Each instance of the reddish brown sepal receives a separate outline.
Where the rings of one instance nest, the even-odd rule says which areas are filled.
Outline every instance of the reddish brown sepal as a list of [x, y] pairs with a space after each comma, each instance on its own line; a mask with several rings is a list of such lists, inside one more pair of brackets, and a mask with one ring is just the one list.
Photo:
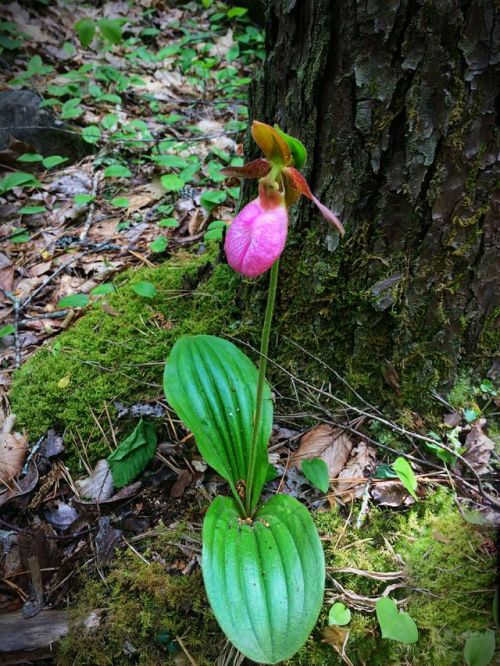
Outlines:
[[[313, 201], [320, 211], [324, 218], [338, 230], [341, 235], [344, 235], [345, 231], [343, 226], [338, 217], [318, 200], [312, 193], [303, 175], [296, 169], [292, 167], [288, 167], [282, 171], [286, 176], [289, 182], [289, 186], [298, 193], [303, 194], [308, 198]], [[288, 195], [287, 197], [287, 204], [288, 202]]]
[[255, 160], [240, 167], [232, 166], [226, 167], [220, 170], [220, 173], [228, 177], [244, 178], [259, 179], [266, 176], [271, 171], [271, 164], [265, 159], [261, 158]]

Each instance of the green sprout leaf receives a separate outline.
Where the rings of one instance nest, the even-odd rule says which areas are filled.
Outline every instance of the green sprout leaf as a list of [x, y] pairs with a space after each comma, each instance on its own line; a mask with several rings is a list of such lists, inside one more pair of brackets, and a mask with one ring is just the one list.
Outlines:
[[31, 163], [42, 162], [43, 160], [44, 159], [42, 155], [35, 153], [25, 153], [16, 159], [20, 162]]
[[161, 183], [164, 188], [169, 191], [179, 191], [185, 185], [185, 181], [182, 178], [175, 174], [169, 174], [161, 176]]
[[129, 199], [126, 197], [115, 197], [115, 198], [111, 200], [111, 204], [116, 207], [123, 208], [128, 208], [129, 204]]
[[302, 461], [301, 466], [302, 471], [306, 477], [314, 487], [318, 488], [321, 492], [326, 493], [328, 492], [329, 484], [329, 477], [328, 468], [324, 460], [320, 458], [316, 458], [312, 459], [307, 459]]
[[157, 294], [157, 290], [155, 286], [151, 282], [145, 281], [141, 281], [132, 285], [132, 289], [138, 296], [146, 298], [154, 298]]
[[414, 499], [418, 502], [418, 498], [416, 494], [417, 486], [417, 480], [413, 471], [408, 462], [402, 457], [398, 457], [392, 466], [398, 477], [405, 488]]
[[22, 243], [30, 241], [30, 236], [28, 232], [22, 227], [17, 227], [13, 229], [13, 230], [11, 235], [9, 239], [11, 243]]
[[125, 486], [136, 478], [145, 468], [150, 462], [154, 456], [156, 450], [157, 438], [154, 427], [141, 419], [136, 427], [133, 431], [126, 439], [122, 441], [118, 447], [107, 459], [109, 463], [114, 484], [118, 488]]
[[154, 240], [150, 245], [150, 250], [154, 253], [161, 253], [165, 251], [168, 246], [168, 239], [164, 236], [160, 236]]
[[94, 144], [100, 140], [101, 136], [101, 132], [100, 128], [94, 125], [86, 126], [82, 131], [82, 137], [87, 143]]
[[122, 30], [119, 21], [113, 19], [103, 18], [98, 21], [97, 24], [103, 36], [112, 44], [116, 45], [122, 42]]
[[23, 207], [16, 212], [21, 215], [30, 215], [43, 213], [47, 210], [45, 206], [25, 206]]
[[0, 338], [13, 334], [15, 332], [15, 328], [13, 324], [8, 324], [0, 328]]
[[128, 178], [132, 176], [131, 171], [127, 167], [118, 164], [114, 164], [107, 167], [104, 171], [104, 177], [109, 178], [113, 177], [124, 178]]
[[337, 602], [331, 607], [329, 612], [328, 621], [329, 625], [335, 625], [342, 626], [346, 625], [350, 622], [351, 618], [351, 611], [343, 603]]
[[53, 155], [45, 158], [44, 158], [42, 163], [43, 165], [46, 169], [50, 169], [63, 163], [69, 160], [68, 159], [68, 158], [57, 155]]
[[174, 228], [179, 226], [179, 222], [176, 218], [172, 217], [168, 217], [170, 218], [164, 218], [159, 220], [158, 222], [158, 226], [163, 227], [174, 227]]
[[418, 629], [415, 622], [408, 613], [399, 611], [395, 602], [388, 597], [381, 597], [376, 604], [376, 613], [382, 634], [382, 638], [389, 639], [408, 644], [415, 643], [418, 639]]
[[42, 184], [31, 174], [23, 172], [12, 172], [0, 180], [0, 194], [3, 194], [17, 187], [22, 187], [27, 186], [34, 187], [38, 187]]
[[60, 308], [82, 308], [87, 306], [89, 302], [89, 296], [83, 293], [79, 293], [64, 297], [60, 299], [57, 305]]
[[83, 47], [86, 48], [90, 45], [94, 37], [96, 28], [95, 22], [92, 18], [85, 17], [76, 23], [74, 27], [77, 33], [79, 39]]
[[225, 191], [214, 190], [210, 191], [207, 191], [202, 194], [200, 198], [200, 201], [203, 207], [209, 211], [213, 210], [216, 206], [221, 204], [225, 201], [227, 197], [227, 193]]
[[489, 629], [483, 632], [475, 632], [470, 635], [465, 643], [464, 652], [464, 658], [467, 666], [486, 666], [491, 663], [495, 652], [495, 634], [493, 630]]
[[78, 194], [74, 196], [74, 201], [77, 206], [84, 206], [94, 201], [96, 197], [94, 195], [86, 194]]
[[90, 293], [93, 296], [106, 295], [117, 292], [117, 290], [114, 284], [110, 282], [106, 283], [103, 283], [92, 289]]

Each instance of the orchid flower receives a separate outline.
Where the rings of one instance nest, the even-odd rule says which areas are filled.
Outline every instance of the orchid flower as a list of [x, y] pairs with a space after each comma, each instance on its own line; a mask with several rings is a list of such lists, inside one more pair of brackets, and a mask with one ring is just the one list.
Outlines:
[[242, 178], [259, 178], [259, 195], [239, 212], [231, 224], [226, 236], [225, 250], [229, 265], [235, 270], [247, 277], [257, 277], [269, 269], [280, 256], [286, 243], [288, 220], [287, 209], [303, 194], [315, 203], [325, 219], [343, 235], [344, 229], [338, 217], [320, 202], [312, 193], [305, 179], [299, 170], [306, 161], [306, 151], [301, 142], [281, 131], [278, 126], [273, 127], [255, 120], [252, 125], [252, 135], [266, 157], [255, 160], [241, 167], [230, 167], [220, 170], [224, 175]]

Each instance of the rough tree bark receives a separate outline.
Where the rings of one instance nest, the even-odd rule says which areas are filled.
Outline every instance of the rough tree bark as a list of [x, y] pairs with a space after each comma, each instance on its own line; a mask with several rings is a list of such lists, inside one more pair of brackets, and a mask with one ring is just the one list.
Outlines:
[[340, 215], [348, 231], [341, 244], [309, 202], [303, 200], [292, 216], [290, 241], [283, 259], [279, 306], [279, 329], [346, 372], [359, 385], [400, 393], [386, 369], [393, 367], [399, 375], [402, 400], [420, 404], [430, 399], [431, 389], [451, 384], [464, 368], [474, 367], [476, 372], [498, 373], [499, 332], [500, 206], [498, 155], [500, 10], [494, 0], [269, 0], [266, 21], [267, 59], [251, 90], [251, 117], [276, 123], [306, 144], [310, 156], [305, 171], [314, 193]]

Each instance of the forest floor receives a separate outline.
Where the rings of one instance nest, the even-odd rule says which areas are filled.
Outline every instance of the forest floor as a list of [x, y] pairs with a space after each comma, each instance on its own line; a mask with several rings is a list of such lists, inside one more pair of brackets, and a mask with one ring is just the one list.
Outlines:
[[[243, 164], [243, 137], [248, 125], [246, 99], [252, 71], [264, 59], [264, 35], [243, 9], [219, 2], [161, 3], [143, 0], [85, 7], [60, 1], [47, 3], [8, 3], [0, 7], [0, 59], [6, 71], [0, 96], [29, 90], [28, 97], [10, 98], [16, 109], [26, 104], [34, 120], [2, 119], [17, 124], [16, 137], [0, 149], [0, 240], [0, 399], [0, 663], [115, 664], [241, 664], [245, 661], [224, 638], [207, 604], [200, 573], [201, 521], [212, 498], [228, 487], [203, 461], [193, 441], [163, 397], [161, 375], [171, 345], [183, 332], [228, 335], [247, 345], [259, 324], [238, 321], [237, 277], [219, 256], [222, 235], [238, 204], [240, 185], [219, 173], [226, 166]], [[289, 664], [436, 664], [483, 664], [494, 629], [495, 547], [494, 526], [500, 522], [500, 503], [494, 483], [499, 397], [490, 380], [462, 381], [449, 396], [441, 396], [442, 420], [410, 430], [402, 420], [369, 403], [330, 368], [325, 368], [325, 383], [317, 388], [287, 375], [288, 392], [275, 386], [278, 407], [270, 445], [270, 459], [278, 473], [265, 492], [285, 492], [298, 498], [312, 510], [328, 561], [326, 602], [314, 634]], [[374, 612], [378, 598], [389, 595], [416, 620], [420, 637], [416, 645], [382, 638]], [[155, 457], [124, 484], [113, 484], [108, 460], [119, 447], [148, 447], [142, 424], [155, 424]], [[324, 494], [301, 473], [301, 461], [319, 456], [327, 463], [331, 486]], [[328, 622], [333, 603], [343, 603], [353, 614], [347, 626]], [[40, 132], [41, 118], [32, 99], [43, 98], [42, 107], [62, 123]], [[483, 661], [467, 661], [463, 647], [477, 636]], [[329, 382], [341, 382], [350, 400], [336, 399]], [[398, 458], [409, 463], [404, 473], [392, 464]]]

